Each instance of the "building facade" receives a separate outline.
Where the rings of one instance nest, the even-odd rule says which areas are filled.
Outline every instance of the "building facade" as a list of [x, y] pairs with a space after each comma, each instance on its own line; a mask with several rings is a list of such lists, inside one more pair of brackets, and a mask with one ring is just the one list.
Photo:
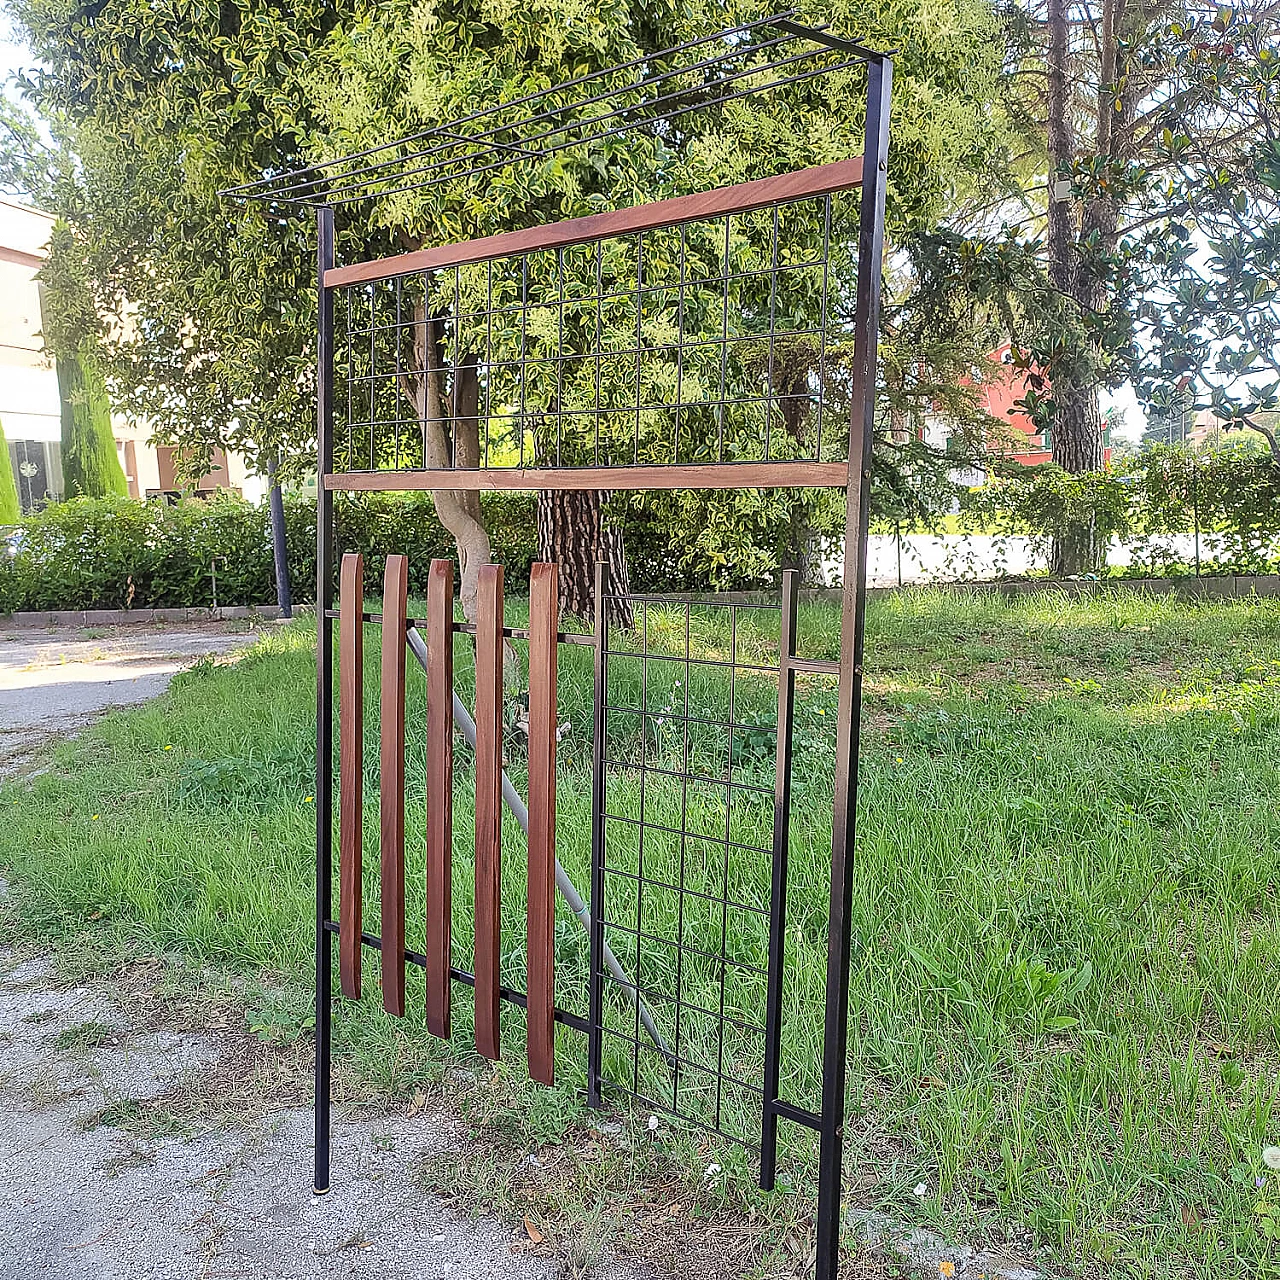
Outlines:
[[[37, 277], [45, 258], [54, 218], [41, 211], [0, 196], [0, 424], [8, 445], [22, 513], [29, 513], [65, 496], [61, 458], [61, 401], [54, 359], [44, 351], [42, 287]], [[234, 492], [256, 503], [265, 493], [265, 480], [251, 473], [240, 456], [218, 452], [213, 469], [194, 486], [177, 484], [175, 448], [151, 445], [149, 424], [112, 412], [112, 432], [130, 496], [141, 499], [192, 492], [203, 495], [220, 490]]]

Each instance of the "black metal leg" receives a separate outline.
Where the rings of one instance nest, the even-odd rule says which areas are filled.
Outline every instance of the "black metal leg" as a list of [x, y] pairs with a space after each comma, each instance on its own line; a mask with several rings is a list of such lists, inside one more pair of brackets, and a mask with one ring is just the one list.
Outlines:
[[868, 506], [876, 398], [876, 370], [889, 112], [893, 64], [888, 58], [868, 63], [867, 112], [855, 306], [855, 360], [850, 432], [839, 692], [836, 751], [817, 1216], [815, 1280], [837, 1280], [841, 1229], [841, 1194], [849, 1006], [852, 881], [849, 870], [854, 852], [866, 586]]
[[767, 1002], [766, 1008], [760, 1188], [773, 1191], [776, 1179], [779, 1079], [780, 1075], [782, 986], [784, 968], [791, 790], [791, 770], [795, 674], [790, 660], [795, 657], [798, 573], [790, 569], [783, 574], [780, 627], [776, 759]]
[[[589, 1010], [587, 1092], [588, 1106], [602, 1106], [601, 1084], [603, 1037], [603, 959], [604, 941], [603, 918], [604, 870], [604, 744], [606, 691], [605, 684], [605, 641], [606, 613], [604, 597], [607, 579], [605, 562], [597, 562], [595, 580], [593, 762], [590, 901]], [[639, 973], [635, 977], [638, 998]]]
[[333, 641], [331, 612], [333, 583], [333, 495], [325, 488], [324, 477], [332, 471], [332, 388], [331, 375], [333, 327], [332, 293], [324, 284], [324, 272], [333, 264], [333, 212], [326, 208], [318, 212], [318, 366], [317, 603], [317, 729], [315, 803], [316, 817], [316, 962], [314, 1148], [314, 1189], [317, 1195], [328, 1192], [330, 1178], [331, 1032], [332, 942], [327, 926], [332, 913], [332, 751]]

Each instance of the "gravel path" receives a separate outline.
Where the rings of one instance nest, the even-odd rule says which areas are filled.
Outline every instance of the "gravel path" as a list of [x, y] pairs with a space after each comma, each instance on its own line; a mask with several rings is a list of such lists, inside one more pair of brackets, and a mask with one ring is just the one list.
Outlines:
[[[197, 1127], [194, 1135], [158, 1133], [133, 1106], [163, 1100], [217, 1070], [221, 1046], [232, 1037], [151, 1029], [134, 1030], [105, 987], [60, 985], [49, 960], [0, 952], [0, 1280], [212, 1280], [223, 1277], [299, 1280], [304, 1277], [378, 1277], [382, 1280], [550, 1280], [565, 1273], [558, 1257], [537, 1255], [522, 1228], [459, 1216], [421, 1188], [414, 1171], [422, 1157], [457, 1139], [434, 1116], [386, 1116], [334, 1125], [334, 1190], [321, 1200], [310, 1193], [311, 1111], [288, 1108]], [[605, 1267], [596, 1276], [641, 1280], [641, 1272]]]
[[138, 703], [163, 692], [176, 672], [203, 657], [218, 655], [249, 644], [257, 635], [243, 623], [203, 623], [178, 626], [141, 624], [101, 628], [0, 630], [0, 777], [17, 769], [47, 737], [76, 731], [108, 708]]

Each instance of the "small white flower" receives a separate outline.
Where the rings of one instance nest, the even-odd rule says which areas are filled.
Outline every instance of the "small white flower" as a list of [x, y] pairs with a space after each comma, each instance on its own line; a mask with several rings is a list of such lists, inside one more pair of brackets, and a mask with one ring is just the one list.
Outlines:
[[923, 1182], [919, 1182], [914, 1189], [914, 1195], [918, 1198], [923, 1199], [927, 1194], [927, 1185]]
[[704, 1176], [707, 1180], [711, 1180], [722, 1172], [722, 1166], [718, 1163], [712, 1162], [707, 1167]]
[[648, 1120], [648, 1129], [650, 1133], [655, 1133], [659, 1127], [659, 1121], [657, 1115], [651, 1115]]
[[1263, 1149], [1262, 1158], [1263, 1162], [1269, 1169], [1276, 1170], [1280, 1170], [1280, 1147], [1274, 1146]]

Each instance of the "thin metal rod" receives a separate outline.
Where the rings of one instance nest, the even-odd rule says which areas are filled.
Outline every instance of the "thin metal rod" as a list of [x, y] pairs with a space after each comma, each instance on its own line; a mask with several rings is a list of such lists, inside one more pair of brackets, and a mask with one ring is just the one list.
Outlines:
[[[585, 1034], [587, 1030], [586, 1018], [556, 1007], [554, 1014], [554, 1022]], [[505, 986], [499, 986], [499, 994], [502, 999], [523, 1009], [527, 1009], [527, 994]], [[403, 953], [406, 962], [425, 969], [430, 959], [425, 954], [406, 947]], [[475, 987], [475, 975], [456, 966], [449, 969], [451, 980]], [[383, 940], [377, 935], [362, 930], [360, 937], [362, 946], [381, 952]], [[340, 937], [342, 933], [340, 922], [330, 920], [325, 926], [327, 931]]]
[[[626, 133], [668, 122], [680, 116], [779, 90], [861, 64], [863, 59], [855, 57], [833, 64], [817, 66], [761, 84], [751, 83], [745, 88], [687, 102], [641, 118], [542, 147], [538, 153], [541, 159], [578, 148], [585, 148], [602, 138], [616, 138]], [[337, 207], [376, 197], [384, 199], [426, 188], [442, 181], [457, 182], [495, 172], [511, 165], [511, 158], [504, 155], [488, 163], [418, 181], [410, 181], [382, 190], [369, 190], [379, 180], [373, 179], [336, 190], [325, 197], [329, 204]], [[754, 81], [765, 71], [773, 71], [814, 56], [813, 51], [781, 59], [768, 68], [748, 68], [702, 88], [732, 85], [743, 80]], [[410, 178], [448, 168], [450, 161], [440, 161], [382, 179], [391, 183], [401, 176]], [[601, 125], [636, 108], [623, 108], [578, 124], [578, 128], [593, 123]], [[666, 95], [646, 105], [651, 107], [667, 99], [677, 103], [688, 90]], [[570, 125], [538, 135], [537, 140], [565, 132]], [[312, 203], [285, 198], [278, 203]], [[271, 199], [269, 191], [257, 199]]]
[[[642, 1024], [658, 1049], [669, 1061], [672, 1057], [671, 1052], [639, 995], [638, 986], [631, 980], [606, 942], [601, 953], [604, 966], [615, 980], [638, 1003]], [[556, 887], [575, 917], [590, 937], [593, 923], [590, 910], [557, 857], [554, 865]], [[504, 768], [501, 774], [501, 791], [503, 800], [527, 836], [529, 831], [529, 813], [526, 805]], [[476, 726], [470, 712], [455, 691], [453, 695], [453, 714], [455, 723], [469, 745], [476, 749]], [[416, 627], [410, 626], [406, 633], [409, 646], [425, 672], [428, 660], [425, 642]]]
[[774, 808], [767, 998], [766, 1008], [760, 1188], [767, 1191], [774, 1189], [776, 1177], [778, 1110], [781, 1056], [782, 992], [785, 954], [786, 906], [788, 879], [795, 668], [790, 664], [795, 652], [798, 596], [797, 573], [791, 569], [783, 572], [780, 628]]
[[[357, 160], [434, 136], [454, 133], [462, 126], [507, 110], [549, 97], [559, 97], [566, 90], [613, 75], [643, 67], [661, 59], [685, 52], [730, 35], [742, 35], [762, 25], [781, 25], [780, 20], [798, 16], [799, 8], [792, 8], [781, 13], [742, 24], [730, 32], [719, 32], [700, 37], [654, 54], [647, 54], [630, 62], [592, 72], [507, 102], [497, 103], [466, 116], [449, 121], [446, 125], [434, 126], [407, 137], [376, 145], [346, 156], [289, 171], [268, 180], [256, 180], [220, 190], [219, 196], [229, 196], [253, 192], [272, 182], [287, 182], [324, 168]], [[651, 83], [696, 69], [704, 63], [657, 74], [624, 87], [624, 91], [632, 92]], [[498, 126], [480, 134], [466, 136], [468, 141], [478, 140], [515, 126]], [[313, 184], [317, 180], [278, 189], [286, 191]], [[747, 51], [754, 51], [759, 45], [746, 46]], [[723, 61], [723, 55], [710, 61]]]
[[876, 396], [876, 367], [892, 60], [869, 64], [863, 185], [859, 216], [854, 349], [841, 636], [841, 669], [839, 681], [822, 1083], [815, 1280], [836, 1280], [839, 1267], [842, 1161], [848, 1042], [852, 889], [850, 864], [854, 855], [864, 640], [869, 495]]
[[316, 945], [314, 1109], [314, 1189], [317, 1196], [328, 1192], [330, 1179], [331, 1035], [332, 938], [325, 926], [332, 913], [332, 809], [333, 621], [331, 617], [333, 586], [333, 496], [322, 484], [333, 465], [332, 411], [333, 294], [324, 284], [325, 273], [334, 263], [334, 216], [331, 209], [318, 210], [317, 284], [318, 290], [317, 367], [317, 467], [321, 482], [317, 490], [317, 736], [315, 793], [316, 831]]
[[[603, 1070], [603, 988], [601, 962], [605, 942], [603, 925], [605, 805], [604, 737], [606, 729], [606, 650], [608, 625], [605, 600], [606, 566], [602, 561], [596, 561], [594, 586], [594, 678], [591, 847], [590, 893], [593, 913], [590, 931], [589, 966], [589, 1024], [587, 1086], [588, 1106], [599, 1107], [603, 1105], [601, 1090]], [[637, 997], [639, 973], [637, 969]]]

